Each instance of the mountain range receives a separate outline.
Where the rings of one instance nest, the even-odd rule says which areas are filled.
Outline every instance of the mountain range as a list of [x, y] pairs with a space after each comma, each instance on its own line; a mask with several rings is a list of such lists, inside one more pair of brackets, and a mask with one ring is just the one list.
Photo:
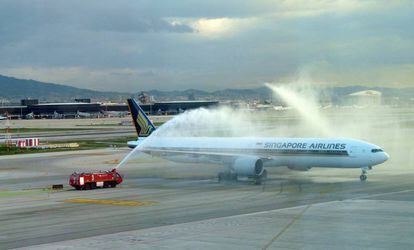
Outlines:
[[[76, 98], [90, 98], [96, 101], [123, 101], [133, 95], [135, 96], [141, 92], [133, 93], [107, 92], [84, 89], [53, 83], [46, 83], [38, 81], [21, 79], [0, 75], [0, 97], [3, 101], [16, 103], [25, 98], [38, 99], [42, 102], [67, 102], [72, 101]], [[242, 89], [228, 89], [213, 91], [212, 92], [195, 89], [168, 91], [153, 90], [145, 91], [157, 101], [171, 101], [195, 99], [196, 100], [217, 100], [221, 101], [230, 100], [268, 100], [272, 99], [272, 91], [266, 87], [258, 87], [260, 88]], [[414, 98], [414, 87], [406, 88], [367, 87], [364, 86], [348, 86], [344, 87], [334, 87], [319, 89], [334, 101], [343, 96], [351, 93], [370, 89], [382, 92], [383, 96], [387, 98], [394, 97], [402, 99], [410, 99]]]
[[17, 78], [0, 75], [0, 98], [3, 100], [7, 100], [13, 102], [17, 102], [23, 99], [29, 98], [34, 99], [39, 99], [39, 101], [48, 102], [63, 102], [72, 101], [76, 98], [90, 98], [100, 100], [116, 100], [121, 99], [123, 100], [132, 94], [125, 93], [109, 92], [104, 92], [78, 88], [69, 86], [51, 83], [46, 83], [33, 80], [17, 79]]
[[[242, 89], [228, 89], [213, 91], [211, 92], [194, 89], [190, 89], [182, 91], [169, 91], [151, 90], [146, 92], [157, 100], [188, 100], [189, 97], [194, 97], [195, 99], [224, 101], [229, 100], [272, 100], [278, 102], [277, 97], [275, 97], [273, 91], [266, 87], [258, 87], [260, 88]], [[404, 100], [408, 100], [414, 97], [414, 87], [406, 88], [369, 87], [363, 86], [347, 86], [343, 87], [328, 87], [322, 88], [315, 87], [313, 91], [321, 94], [319, 97], [325, 100], [331, 101], [335, 103], [343, 97], [352, 93], [367, 90], [373, 90], [381, 92], [384, 98], [396, 98]]]

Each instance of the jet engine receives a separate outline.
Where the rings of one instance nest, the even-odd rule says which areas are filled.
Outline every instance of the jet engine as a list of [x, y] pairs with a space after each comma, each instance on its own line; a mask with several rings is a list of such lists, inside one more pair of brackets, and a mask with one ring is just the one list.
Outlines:
[[236, 175], [245, 176], [261, 176], [264, 171], [263, 165], [263, 161], [259, 158], [255, 157], [239, 157], [234, 161], [233, 166], [233, 170], [238, 174]]

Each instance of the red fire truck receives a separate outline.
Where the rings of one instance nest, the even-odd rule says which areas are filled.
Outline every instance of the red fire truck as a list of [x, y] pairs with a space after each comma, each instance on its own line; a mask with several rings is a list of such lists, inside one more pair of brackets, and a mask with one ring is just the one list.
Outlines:
[[107, 188], [111, 187], [112, 188], [116, 187], [116, 185], [120, 184], [123, 180], [120, 174], [114, 169], [110, 171], [91, 172], [85, 173], [78, 173], [76, 172], [71, 175], [69, 180], [69, 184], [74, 187], [78, 190], [86, 190], [93, 189], [98, 187]]

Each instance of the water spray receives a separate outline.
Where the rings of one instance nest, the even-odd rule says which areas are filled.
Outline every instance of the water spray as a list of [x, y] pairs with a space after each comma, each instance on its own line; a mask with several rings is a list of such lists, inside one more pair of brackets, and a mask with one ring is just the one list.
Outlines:
[[117, 169], [125, 164], [136, 152], [140, 151], [155, 138], [161, 133], [176, 123], [176, 119], [180, 118], [177, 116], [172, 119], [168, 121], [159, 127], [151, 134], [143, 140], [130, 152], [122, 159], [122, 161], [114, 168]]
[[274, 93], [276, 95], [283, 99], [286, 103], [295, 109], [307, 122], [321, 133], [326, 136], [332, 136], [333, 134], [328, 123], [321, 113], [319, 112], [319, 108], [317, 102], [311, 92], [307, 95], [301, 94], [297, 91], [285, 86], [278, 86], [274, 84], [266, 83], [265, 82], [265, 86], [271, 89]]
[[226, 107], [217, 107], [212, 109], [201, 108], [188, 111], [185, 112], [176, 116], [159, 127], [151, 134], [143, 140], [129, 153], [125, 157], [116, 167], [116, 169], [122, 166], [132, 157], [139, 152], [144, 151], [146, 147], [151, 146], [153, 142], [159, 138], [170, 137], [209, 137], [213, 136], [228, 137], [238, 137], [257, 136], [258, 131], [262, 131], [258, 127], [246, 113]]

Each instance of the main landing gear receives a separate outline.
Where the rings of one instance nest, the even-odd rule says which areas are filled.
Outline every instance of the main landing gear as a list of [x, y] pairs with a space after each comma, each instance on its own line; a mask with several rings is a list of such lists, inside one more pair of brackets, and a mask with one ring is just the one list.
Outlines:
[[218, 182], [229, 181], [237, 181], [238, 179], [238, 175], [236, 173], [230, 172], [219, 172], [218, 175]]
[[[231, 172], [219, 172], [218, 175], [218, 182], [220, 183], [225, 181], [230, 182], [235, 182], [238, 180], [238, 176], [237, 173]], [[263, 181], [267, 178], [267, 171], [265, 170], [264, 169], [261, 175], [252, 176], [248, 176], [249, 179], [253, 179], [253, 183], [256, 185], [261, 185]]]
[[362, 181], [366, 181], [367, 179], [367, 173], [369, 169], [370, 171], [371, 167], [363, 167], [361, 168], [362, 172], [360, 176], [360, 180]]
[[262, 174], [258, 176], [254, 176], [253, 178], [254, 182], [252, 182], [256, 185], [261, 185], [263, 182], [264, 181], [267, 179], [267, 171], [265, 170], [264, 169]]

